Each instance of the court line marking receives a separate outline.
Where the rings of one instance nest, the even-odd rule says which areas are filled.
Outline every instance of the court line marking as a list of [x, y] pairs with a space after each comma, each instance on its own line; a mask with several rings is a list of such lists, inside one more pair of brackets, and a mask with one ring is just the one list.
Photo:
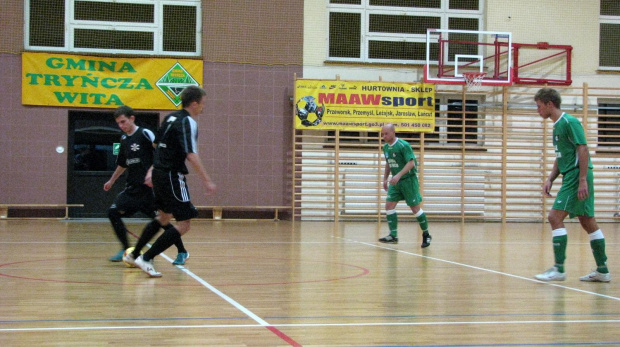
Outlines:
[[[468, 321], [454, 322], [450, 321], [430, 322], [377, 322], [355, 323], [332, 323], [270, 324], [269, 326], [274, 328], [281, 327], [298, 328], [321, 327], [336, 327], [379, 326], [438, 326], [461, 325], [494, 325], [517, 324], [580, 324], [587, 323], [589, 324], [620, 323], [620, 320], [532, 320], [530, 321]], [[42, 331], [69, 331], [92, 330], [126, 330], [149, 329], [177, 329], [212, 328], [264, 328], [266, 325], [260, 324], [229, 324], [199, 325], [157, 325], [135, 326], [110, 326], [88, 327], [64, 327], [30, 328], [6, 328], [0, 329], [0, 332], [19, 332]]]
[[528, 281], [547, 285], [583, 293], [601, 297], [613, 300], [620, 301], [620, 298], [612, 296], [562, 285], [556, 283], [552, 283], [521, 276], [471, 265], [424, 255], [388, 247], [341, 237], [333, 236], [332, 237], [350, 242], [387, 250], [389, 250], [405, 254], [419, 257], [459, 266], [468, 268], [487, 272], [515, 278]]
[[[182, 265], [174, 265], [180, 270], [195, 280], [243, 313], [259, 324], [259, 326], [266, 328], [291, 346], [299, 347], [303, 346], [287, 335], [251, 311], [204, 280]], [[172, 263], [174, 259], [172, 259], [162, 252], [160, 255], [169, 262]], [[146, 244], [150, 247], [152, 245]]]

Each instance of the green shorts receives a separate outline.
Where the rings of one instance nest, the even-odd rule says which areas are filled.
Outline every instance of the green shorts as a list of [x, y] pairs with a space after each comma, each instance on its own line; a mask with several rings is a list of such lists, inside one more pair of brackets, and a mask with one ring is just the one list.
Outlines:
[[579, 200], [578, 196], [579, 178], [579, 169], [577, 168], [568, 172], [563, 175], [562, 185], [557, 195], [553, 205], [553, 209], [566, 211], [569, 212], [569, 217], [582, 216], [594, 217], [594, 194], [593, 173], [592, 169], [588, 169], [587, 176], [587, 180], [589, 195], [585, 200]]
[[419, 205], [422, 201], [422, 197], [419, 191], [419, 184], [417, 176], [413, 175], [400, 180], [396, 185], [389, 185], [387, 195], [387, 201], [394, 202], [398, 202], [405, 199], [407, 206], [414, 206]]

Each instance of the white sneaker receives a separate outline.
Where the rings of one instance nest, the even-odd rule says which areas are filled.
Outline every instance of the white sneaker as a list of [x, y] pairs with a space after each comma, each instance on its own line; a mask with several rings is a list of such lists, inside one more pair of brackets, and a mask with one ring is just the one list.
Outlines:
[[590, 274], [580, 277], [580, 281], [591, 282], [610, 282], [611, 278], [610, 273], [601, 273], [596, 270], [595, 270], [590, 273]]
[[543, 273], [533, 276], [537, 279], [543, 281], [564, 281], [566, 277], [565, 273], [560, 273], [557, 268], [557, 267], [553, 266]]
[[135, 261], [136, 266], [143, 270], [145, 272], [151, 277], [156, 277], [154, 278], [162, 277], [162, 274], [154, 269], [152, 258], [149, 262], [144, 260], [142, 255], [140, 255]]
[[124, 255], [123, 256], [122, 261], [129, 267], [136, 267], [136, 265], [134, 257], [132, 253], [128, 253]]

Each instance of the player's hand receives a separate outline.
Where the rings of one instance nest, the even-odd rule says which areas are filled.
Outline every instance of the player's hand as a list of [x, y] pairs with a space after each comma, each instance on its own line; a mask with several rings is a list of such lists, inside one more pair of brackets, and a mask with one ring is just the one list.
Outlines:
[[210, 181], [211, 182], [207, 182], [205, 186], [206, 190], [206, 195], [211, 195], [215, 193], [217, 189], [217, 187], [214, 183]]
[[384, 180], [383, 183], [383, 185], [384, 191], [388, 191], [388, 180]]
[[111, 188], [113, 184], [109, 181], [105, 183], [103, 187], [104, 191], [109, 191]]
[[552, 182], [549, 182], [548, 179], [542, 187], [543, 193], [546, 197], [552, 197], [552, 195], [550, 193], [550, 191], [552, 186]]
[[390, 179], [389, 184], [391, 185], [395, 185], [399, 182], [400, 178], [401, 177], [397, 175], [395, 176], [394, 176]]
[[144, 184], [151, 188], [153, 187], [151, 171], [148, 171], [145, 177]]
[[578, 190], [578, 199], [580, 200], [584, 200], [589, 196], [588, 187], [587, 181], [583, 180], [580, 180]]

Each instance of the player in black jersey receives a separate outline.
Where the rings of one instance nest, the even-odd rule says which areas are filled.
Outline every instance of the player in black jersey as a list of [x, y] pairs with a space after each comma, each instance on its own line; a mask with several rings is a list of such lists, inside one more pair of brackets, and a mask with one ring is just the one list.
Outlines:
[[[188, 172], [186, 161], [190, 163], [194, 171], [203, 182], [207, 195], [214, 193], [216, 188], [203, 166], [197, 152], [198, 148], [197, 139], [197, 123], [192, 117], [199, 115], [202, 111], [206, 102], [206, 92], [201, 88], [194, 86], [188, 86], [181, 93], [182, 109], [166, 116], [157, 133], [155, 154], [152, 169], [147, 173], [146, 180], [147, 184], [152, 183], [159, 212], [158, 216], [144, 228], [143, 232], [133, 252], [124, 257], [125, 262], [136, 265], [152, 277], [161, 277], [161, 273], [157, 272], [153, 266], [153, 258], [163, 252], [190, 230], [190, 221], [197, 216], [197, 210], [191, 202], [185, 176]], [[140, 256], [140, 250], [159, 230], [163, 225], [167, 225], [174, 216], [176, 222], [174, 226], [165, 230], [148, 251]]]
[[[108, 192], [119, 177], [127, 170], [126, 187], [116, 198], [108, 210], [108, 215], [116, 235], [123, 247], [120, 251], [108, 260], [115, 262], [121, 262], [124, 252], [129, 246], [126, 227], [121, 217], [129, 217], [140, 211], [150, 218], [155, 218], [156, 210], [152, 188], [144, 183], [145, 177], [153, 161], [154, 150], [153, 146], [154, 136], [153, 132], [148, 129], [139, 127], [135, 124], [135, 117], [133, 109], [128, 106], [121, 106], [116, 109], [114, 116], [116, 123], [123, 132], [120, 143], [119, 153], [116, 161], [117, 167], [110, 179], [104, 185], [103, 189]], [[175, 262], [180, 265], [184, 264], [189, 255], [180, 238], [176, 244], [179, 253]]]

